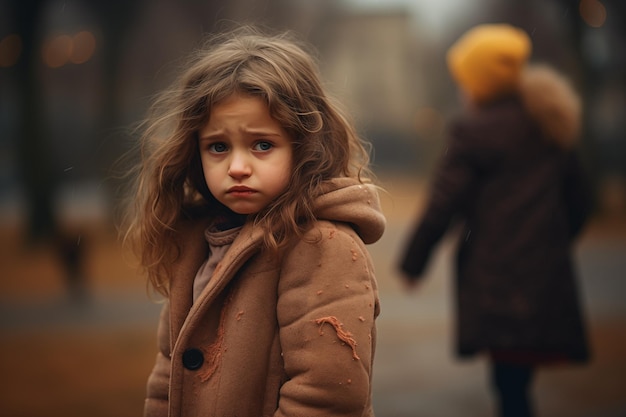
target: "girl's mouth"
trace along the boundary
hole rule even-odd
[[[245,196],[250,195],[256,192],[257,191],[253,189],[245,186],[234,186],[230,188],[229,188],[227,192],[229,194],[237,196]]]

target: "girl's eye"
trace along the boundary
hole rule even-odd
[[[227,148],[226,144],[219,142],[215,143],[213,143],[208,146],[209,151],[215,153],[221,153],[226,151],[228,149]]]
[[[259,141],[254,145],[254,149],[258,151],[268,151],[273,147],[272,143],[265,141]]]

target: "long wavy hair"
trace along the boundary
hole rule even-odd
[[[127,214],[125,239],[131,244],[154,289],[164,295],[168,294],[171,266],[182,250],[176,240],[179,222],[191,213],[200,211],[203,216],[215,216],[225,209],[211,194],[205,182],[199,154],[198,133],[208,120],[213,106],[236,92],[263,98],[267,104],[271,115],[289,134],[293,142],[293,170],[287,190],[261,211],[252,216],[252,220],[265,230],[264,248],[278,253],[292,237],[301,235],[307,225],[314,217],[312,206],[325,181],[337,177],[350,177],[369,183],[373,177],[369,167],[369,144],[358,136],[354,127],[336,102],[324,90],[314,54],[288,33],[268,35],[249,27],[213,37],[193,55],[185,70],[172,86],[157,97],[146,120],[142,123],[140,143],[141,161],[137,167]]]

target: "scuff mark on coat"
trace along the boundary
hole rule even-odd
[[[360,360],[360,358],[357,353],[356,349],[357,341],[353,338],[351,333],[343,329],[342,323],[334,316],[327,316],[315,320],[316,324],[320,325],[320,335],[324,334],[321,327],[326,323],[331,325],[335,330],[338,338],[349,346],[351,347],[353,359]]]
[[[208,346],[201,349],[205,354],[205,362],[207,367],[199,372],[198,375],[201,381],[204,382],[211,378],[218,368],[222,354],[227,350],[223,346],[225,330],[225,326],[224,326],[226,317],[229,310],[228,305],[232,299],[233,295],[232,292],[229,297],[224,302],[224,306],[221,312],[217,333],[216,340]],[[237,314],[239,318],[239,313],[243,314],[243,310]]]

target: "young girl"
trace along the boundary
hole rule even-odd
[[[287,35],[265,36],[248,30],[216,38],[198,54],[172,89],[162,95],[146,128],[128,235],[139,247],[139,257],[153,287],[167,297],[158,329],[159,352],[147,385],[144,416],[372,416],[371,383],[379,303],[372,262],[364,245],[378,241],[385,227],[375,187],[368,180],[368,155],[355,130],[324,92],[313,57]]]

